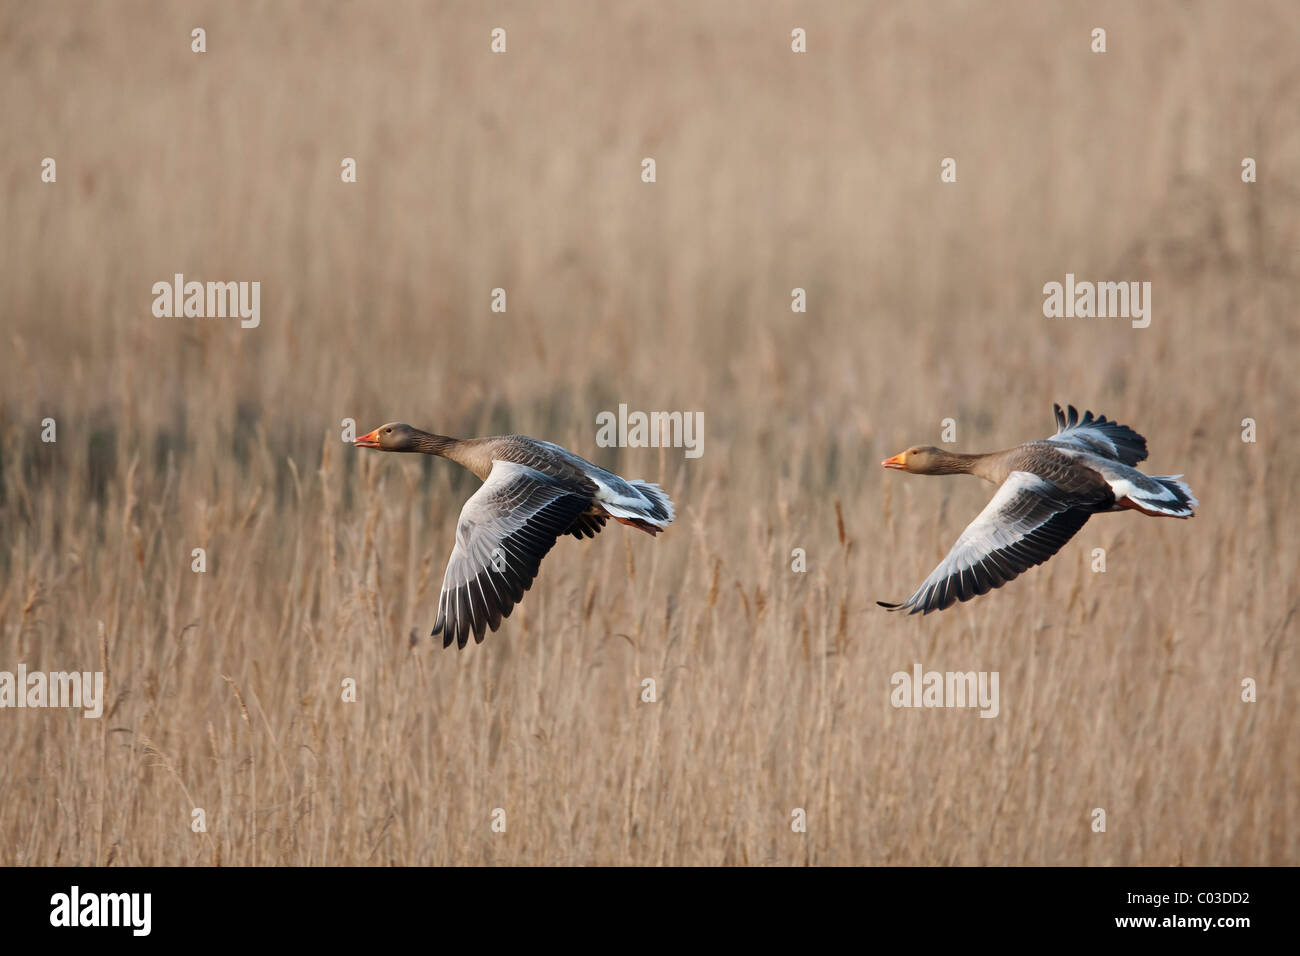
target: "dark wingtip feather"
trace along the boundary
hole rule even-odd
[[[877,601],[878,606],[890,610],[896,610],[902,607],[902,603],[890,603],[882,601]]]
[[[1068,412],[1063,412],[1058,403],[1053,405],[1057,426],[1057,434],[1076,427],[1084,428],[1090,427],[1103,433],[1114,449],[1102,448],[1092,441],[1083,442],[1106,457],[1112,457],[1126,465],[1135,466],[1148,457],[1145,438],[1130,427],[1109,419],[1104,415],[1096,415],[1087,409],[1081,419],[1074,405],[1067,406]]]

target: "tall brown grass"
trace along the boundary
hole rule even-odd
[[[1298,242],[1297,9],[1290,3],[626,4],[79,4],[0,8],[0,113],[5,131],[0,434],[0,669],[108,670],[107,712],[0,710],[0,861],[7,864],[882,863],[971,864],[1298,863],[1296,690]],[[1053,400],[1091,407],[1148,435],[1153,473],[1185,472],[1202,505],[1192,521],[1097,517],[1054,560],[991,595],[924,620],[887,614],[873,602],[908,595],[989,496],[980,483],[885,474],[878,461],[956,420],[961,450],[987,450],[1050,433]],[[367,428],[395,418],[454,435],[519,432],[555,440],[625,475],[661,481],[678,503],[678,522],[657,540],[612,527],[592,542],[561,541],[517,613],[481,646],[443,652],[427,639],[459,509],[475,481],[446,462],[360,453],[339,441],[345,416]],[[917,661],[934,670],[999,670],[1002,714],[891,708],[888,678]],[[1043,318],[1041,287],[1064,276],[1153,282],[1153,324]],[[189,278],[262,282],[262,324],[152,317],[150,286],[179,271]],[[595,414],[618,406],[705,412],[705,453],[595,447]],[[508,54],[487,52],[493,26],[508,28]],[[1259,183],[1239,182],[1242,156],[1259,160]],[[1095,25],[1107,27],[1110,53],[1088,52]],[[358,159],[359,183],[340,183],[342,157]],[[808,30],[809,53],[789,52],[792,27]],[[958,159],[958,183],[938,182],[944,156]],[[207,29],[208,53],[189,52],[192,27]],[[57,159],[57,184],[38,181],[44,156]],[[657,159],[658,182],[640,182],[641,157]],[[808,290],[808,313],[790,312],[793,287]],[[488,310],[496,286],[508,289],[508,313]],[[39,441],[42,418],[57,420],[57,444]],[[1258,421],[1258,443],[1239,440],[1244,417]],[[807,550],[808,573],[791,572],[792,549]],[[208,551],[207,573],[190,571],[194,547]],[[1258,681],[1258,702],[1240,701],[1245,677]],[[1106,549],[1107,573],[1091,572],[1093,548]]]

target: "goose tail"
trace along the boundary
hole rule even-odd
[[[1180,480],[1181,476],[1149,476],[1152,481],[1159,484],[1162,494],[1145,494],[1140,491],[1130,490],[1121,506],[1134,508],[1152,516],[1163,516],[1183,518],[1193,517],[1195,508],[1199,503],[1189,486]]]
[[[637,492],[637,501],[624,496],[617,501],[606,500],[599,502],[609,514],[620,522],[640,529],[652,534],[658,534],[676,517],[670,496],[656,484],[639,480],[632,480],[627,483]]]

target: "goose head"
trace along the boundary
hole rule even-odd
[[[412,426],[398,422],[391,422],[355,439],[354,446],[395,452],[414,451],[417,432]]]
[[[896,469],[918,474],[937,474],[948,455],[934,446],[914,446],[881,462],[884,468]]]

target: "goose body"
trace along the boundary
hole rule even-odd
[[[1000,486],[987,506],[964,531],[946,557],[906,601],[896,604],[877,602],[888,609],[927,614],[983,594],[1006,583],[1024,571],[1049,559],[1096,513],[1132,509],[1150,516],[1191,517],[1198,502],[1178,476],[1149,476],[1134,467],[1147,457],[1146,439],[1128,427],[1087,412],[1081,419],[1073,405],[1065,413],[1058,405],[1053,407],[1058,429],[1056,435],[999,452],[971,455],[955,454],[932,447],[913,447],[881,463],[886,467],[922,474],[972,474]]]
[[[433,635],[443,634],[444,648],[454,641],[464,649],[471,634],[480,643],[488,630],[495,632],[531,586],[543,558],[561,536],[594,537],[610,518],[657,536],[675,517],[671,498],[654,483],[626,480],[589,462],[559,445],[518,435],[462,440],[421,431],[401,423],[390,423],[356,439],[356,446],[388,451],[422,453],[448,458],[473,472],[484,483],[464,504],[457,525],[456,540],[444,577]]]

